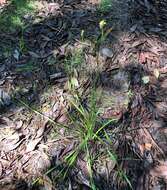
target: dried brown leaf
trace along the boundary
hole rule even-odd
[[[30,140],[30,141],[26,146],[26,152],[29,152],[34,150],[43,137],[41,135],[41,137],[34,139]]]

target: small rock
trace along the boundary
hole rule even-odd
[[[100,51],[100,55],[103,57],[108,58],[112,58],[113,56],[113,51],[109,48],[102,48]]]
[[[142,77],[142,80],[144,84],[148,84],[150,81],[150,80],[149,76],[146,76]]]

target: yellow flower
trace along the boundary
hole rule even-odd
[[[99,26],[101,30],[103,29],[106,24],[107,24],[105,20],[101,20],[103,21],[100,21]]]

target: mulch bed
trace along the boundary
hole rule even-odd
[[[120,104],[109,106],[109,110],[113,109],[102,116],[109,114],[109,117],[117,116],[118,122],[113,126],[116,132],[111,131],[111,126],[105,130],[114,142],[114,149],[118,156],[119,165],[130,179],[133,188],[138,190],[161,189],[167,189],[167,163],[166,159],[167,149],[167,132],[166,128],[167,120],[167,64],[166,21],[166,12],[163,8],[162,12],[158,11],[162,6],[166,6],[165,0],[158,4],[156,9],[152,3],[137,2],[128,4],[128,1],[113,2],[114,10],[104,15],[99,14],[96,10],[96,1],[73,1],[58,1],[54,3],[45,2],[41,9],[37,14],[41,21],[26,28],[23,35],[27,49],[27,53],[20,53],[19,58],[15,58],[19,32],[14,39],[13,34],[1,34],[0,39],[14,42],[13,53],[6,58],[3,54],[0,58],[0,87],[3,100],[1,105],[0,128],[0,181],[1,189],[42,189],[44,185],[46,189],[80,189],[90,189],[85,160],[78,157],[76,167],[71,170],[66,181],[56,181],[57,171],[64,165],[63,158],[76,147],[78,142],[69,132],[68,136],[62,129],[57,130],[56,138],[53,134],[55,123],[67,123],[66,111],[69,107],[68,100],[69,92],[65,89],[68,77],[64,69],[64,61],[80,43],[80,33],[83,28],[89,41],[99,35],[98,23],[102,19],[106,19],[108,23],[107,28],[113,27],[113,31],[103,46],[112,50],[114,56],[101,60],[103,63],[100,75],[102,79],[98,84],[103,91],[121,99],[126,94],[120,95],[122,82],[128,84],[128,89],[132,94],[126,107]],[[129,189],[128,185],[120,180],[116,175],[116,169],[111,161],[100,155],[94,167],[95,182],[99,189]],[[86,43],[84,49],[86,57],[86,68],[93,67],[97,56],[92,51],[91,43]],[[82,95],[85,99],[91,86],[93,72],[91,72],[82,80],[78,79],[84,89]],[[29,61],[33,67],[32,71],[17,72]],[[43,182],[37,187],[31,185],[38,176]],[[120,82],[119,90],[113,91],[113,84]],[[97,144],[94,149],[99,150],[104,148]],[[47,170],[55,167],[57,168],[46,175]],[[120,8],[123,12],[119,16],[115,15]],[[126,23],[123,16],[128,9]],[[119,17],[119,23],[113,20]],[[156,22],[152,15],[157,15]],[[36,112],[35,105],[41,112]]]

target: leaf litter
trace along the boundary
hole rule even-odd
[[[0,141],[0,181],[1,189],[30,189],[34,188],[44,189],[76,189],[83,188],[88,189],[92,187],[90,176],[90,168],[84,152],[80,152],[74,166],[69,169],[65,162],[67,156],[74,153],[81,141],[75,137],[76,128],[69,119],[75,111],[70,103],[73,99],[73,95],[78,95],[86,109],[90,108],[88,99],[93,88],[95,76],[99,73],[99,77],[95,84],[99,98],[97,105],[100,111],[100,122],[104,122],[114,118],[117,122],[106,124],[100,137],[101,141],[89,142],[92,161],[93,180],[98,189],[128,189],[131,185],[135,189],[165,189],[167,177],[166,170],[166,157],[167,133],[166,126],[167,106],[166,95],[167,49],[165,29],[166,23],[163,18],[167,14],[162,6],[166,6],[165,1],[159,2],[156,6],[149,1],[123,1],[113,1],[113,11],[100,15],[96,10],[98,6],[98,1],[56,1],[51,3],[47,1],[38,2],[39,8],[32,23],[25,27],[21,37],[24,41],[26,51],[21,52],[18,45],[20,34],[2,34],[2,45],[6,39],[12,43],[12,53],[7,56],[7,52],[2,52],[0,59],[0,71],[3,66],[0,76],[2,81],[0,88],[1,96]],[[100,35],[99,26],[100,21],[105,19],[108,25],[114,29],[99,49],[94,44]],[[75,62],[75,70],[70,70],[69,67],[65,68],[65,64],[71,61]],[[78,59],[71,57],[76,54],[76,49],[82,51]],[[86,33],[84,42],[80,39],[82,30]],[[62,174],[67,167],[68,175],[61,180]],[[155,13],[160,24],[153,20]],[[97,121],[97,132],[100,125]],[[7,2],[2,0],[1,5]],[[22,70],[22,65],[27,69]],[[115,18],[120,20],[115,22]],[[162,8],[162,12],[158,11]]]

